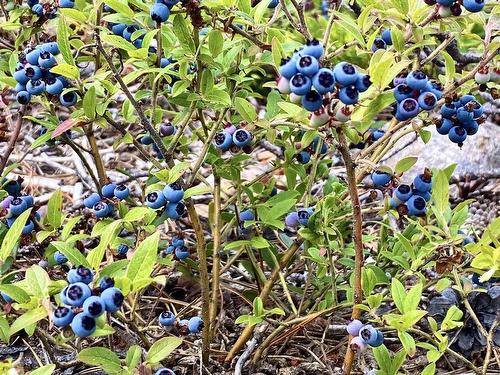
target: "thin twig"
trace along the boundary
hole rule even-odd
[[[22,106],[20,110],[16,121],[12,130],[11,128],[11,135],[9,140],[5,151],[1,158],[0,163],[0,176],[3,172],[9,158],[14,149],[17,139],[20,133],[21,127],[23,122],[23,118],[26,110],[26,106]],[[5,105],[0,99],[3,108],[4,104]]]

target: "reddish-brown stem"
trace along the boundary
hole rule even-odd
[[[19,112],[18,117],[14,125],[13,129],[10,129],[12,133],[7,145],[5,152],[0,161],[0,175],[2,174],[10,155],[15,147],[15,144],[20,133],[21,126],[23,121],[23,117],[25,113],[25,106],[22,106]]]

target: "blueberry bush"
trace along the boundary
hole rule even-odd
[[[498,85],[500,81],[500,4],[492,0],[75,0],[0,0],[0,374],[59,374],[303,374],[498,373],[500,369],[500,223],[497,197],[483,226],[470,219],[475,202],[488,211],[482,195],[471,194],[485,186],[485,177],[464,175],[457,169],[474,139],[498,131]],[[446,166],[418,163],[432,153],[437,160],[444,151],[453,155],[453,162]],[[426,145],[425,152],[399,156],[414,143]],[[444,136],[440,148],[430,147],[430,140]]]

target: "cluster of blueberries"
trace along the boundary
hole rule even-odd
[[[364,324],[358,320],[354,320],[348,324],[346,329],[349,335],[353,336],[350,345],[355,347],[362,352],[367,346],[376,347],[381,346],[384,341],[384,337],[383,333],[379,330],[375,329],[372,325],[368,324]]]
[[[94,275],[91,270],[83,266],[79,266],[68,271],[67,280],[70,284],[60,292],[60,296],[61,302],[66,306],[60,306],[55,309],[52,315],[52,320],[55,326],[62,327],[70,326],[75,335],[82,337],[87,337],[93,334],[96,329],[96,324],[95,320],[105,312],[113,313],[119,310],[123,302],[124,297],[120,289],[114,286],[114,280],[108,277],[102,278],[98,287],[93,290],[88,285],[93,281]]]
[[[63,91],[69,84],[65,77],[49,72],[57,63],[56,57],[60,52],[57,42],[47,42],[32,48],[32,47],[26,48],[20,56],[13,77],[17,83],[15,88],[17,101],[23,105],[28,104],[32,96],[41,95],[45,93],[51,96],[58,96],[60,104],[67,107],[74,105],[77,102],[78,96],[75,91]]]
[[[294,103],[301,103],[304,108],[311,112],[319,110],[323,105],[324,94],[335,92],[339,100],[347,105],[357,104],[359,97],[359,93],[367,90],[371,84],[370,77],[365,74],[359,74],[356,69],[352,64],[345,62],[340,62],[332,69],[321,67],[320,60],[324,53],[324,47],[318,40],[312,40],[307,42],[303,48],[295,52],[291,58],[282,61],[282,64],[279,70],[280,76],[277,80],[277,86],[279,91],[284,94],[290,94],[290,100]]]
[[[423,0],[426,4],[431,6],[439,3],[439,15],[442,17],[451,16],[449,15],[458,16],[462,13],[461,5],[468,11],[473,13],[480,12],[483,8],[485,3],[484,0]]]
[[[395,86],[394,92],[394,96],[397,102],[393,108],[393,113],[398,121],[404,121],[416,117],[420,109],[428,111],[433,109],[442,95],[442,87],[440,83],[436,81],[430,81],[424,72],[417,70],[408,73],[406,77],[402,76],[396,77],[393,82]]]
[[[424,173],[417,175],[414,179],[412,185],[404,184],[400,184],[394,187],[390,203],[391,207],[403,213],[406,213],[410,216],[424,216],[426,213],[426,202],[431,199],[432,181],[432,174],[429,169],[425,169]],[[392,180],[392,175],[386,172],[375,170],[372,175],[372,180],[375,186],[386,187]],[[400,211],[401,207],[405,210]]]
[[[223,152],[230,150],[233,153],[237,153],[241,150],[246,151],[250,151],[246,149],[251,148],[252,136],[251,132],[244,128],[240,127],[238,128],[234,125],[230,123],[226,123],[222,131],[216,134],[214,138],[214,143],[215,147]]]
[[[477,101],[474,95],[467,94],[460,97],[456,95],[452,97],[446,97],[445,101],[440,110],[441,118],[436,121],[436,128],[439,134],[447,135],[451,142],[458,144],[461,147],[468,136],[476,134],[479,128],[479,124],[486,120],[483,116],[484,110],[483,106]]]
[[[151,145],[156,157],[160,159],[162,158],[160,151],[157,146],[150,134],[143,134],[139,136],[139,142],[144,145]],[[161,124],[159,129],[159,133],[161,137],[166,137],[174,135],[176,132],[176,127],[170,122],[164,123],[166,124]]]
[[[96,192],[92,193],[82,201],[85,207],[92,210],[96,217],[101,218],[107,217],[112,215],[114,211],[114,206],[111,200],[113,199],[124,200],[128,198],[130,194],[129,188],[123,184],[119,184],[109,183],[102,186],[101,195]]]
[[[57,7],[53,6],[54,5],[48,3],[44,4],[40,4],[39,0],[27,0],[27,4],[30,8],[32,12],[39,17],[44,17],[48,19],[54,19],[57,15]],[[75,4],[74,0],[59,0],[59,8],[74,8]]]
[[[10,228],[14,223],[18,216],[34,205],[34,196],[21,194],[21,185],[18,181],[12,180],[4,180],[3,188],[9,195],[0,202],[0,208],[8,210],[6,217],[7,226]],[[34,219],[29,217],[22,230],[23,235],[31,233],[35,228],[35,220],[41,220],[38,211],[33,214]]]
[[[180,334],[186,334],[188,333],[197,334],[201,332],[203,328],[203,321],[200,317],[196,316],[192,317],[188,319],[177,320],[175,314],[169,311],[165,311],[160,314],[159,319],[159,323],[162,328],[170,329],[175,326]]]
[[[391,30],[389,29],[384,29],[380,36],[375,39],[373,44],[371,48],[373,52],[380,49],[385,49],[392,44]]]
[[[320,137],[316,136],[310,146],[299,152],[296,157],[297,161],[302,164],[307,164],[310,160],[312,155],[314,155],[318,146],[318,142],[320,141]],[[328,152],[328,147],[324,141],[321,145],[321,148],[318,153],[322,155],[325,154]]]
[[[176,237],[174,237],[163,252],[162,253],[165,257],[165,255],[174,254],[177,259],[182,260],[188,258],[190,254],[190,252],[188,248],[185,244],[185,243],[184,239]]]
[[[308,223],[309,219],[312,215],[314,211],[315,210],[311,207],[307,207],[309,208],[303,208],[293,212],[288,213],[285,218],[285,225],[291,228],[296,228],[299,226],[306,226]]]
[[[146,205],[151,208],[156,209],[164,208],[164,211],[168,217],[173,220],[179,219],[185,213],[185,206],[182,202],[184,195],[183,187],[179,183],[175,182],[166,185],[163,190],[153,191],[146,196]]]

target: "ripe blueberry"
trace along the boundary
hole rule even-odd
[[[400,102],[404,100],[404,99],[411,98],[413,94],[413,90],[406,84],[402,83],[402,84],[397,85],[395,89],[394,90],[394,96],[397,102]]]
[[[6,303],[12,303],[13,301],[13,300],[10,296],[3,292],[0,292],[0,294]]]
[[[154,191],[150,193],[149,193],[146,198],[146,203],[148,207],[155,209],[157,209],[163,206],[167,203],[167,201],[164,196],[162,191]]]
[[[305,75],[301,73],[297,73],[291,78],[290,83],[290,88],[291,92],[297,95],[301,96],[307,94],[310,90],[312,86],[312,84],[311,79]]]
[[[74,1],[70,0],[59,0],[59,6],[62,8],[74,8],[75,4]]]
[[[355,84],[356,89],[360,92],[364,92],[365,91],[370,87],[372,83],[370,79],[370,76],[366,74],[358,74],[358,76],[357,80]]]
[[[51,95],[60,95],[64,89],[64,86],[61,80],[58,79],[53,77],[50,77],[46,79],[46,92]]]
[[[335,87],[335,80],[334,75],[331,69],[322,68],[313,76],[312,83],[314,87],[320,94],[324,94],[333,91]]]
[[[315,39],[314,39],[310,41],[307,41],[302,51],[302,55],[303,54],[311,55],[317,59],[321,58],[324,52],[324,48],[322,44],[322,43]]]
[[[170,370],[172,369],[165,368],[161,368],[157,370],[154,375],[175,375],[174,371]]]
[[[479,125],[477,121],[473,120],[472,121],[465,123],[462,124],[467,133],[467,135],[472,135],[476,134],[479,129]]]
[[[168,203],[165,209],[165,211],[167,215],[170,219],[176,220],[178,219],[184,214],[185,210],[185,206],[182,202],[175,203],[171,202],[173,203]]]
[[[119,185],[115,187],[114,192],[113,192],[115,197],[121,200],[128,198],[130,191],[128,187],[123,184],[119,184]]]
[[[73,91],[68,91],[70,92],[62,93],[59,96],[59,98],[61,105],[68,107],[74,105],[76,102],[78,98],[77,94]]]
[[[54,254],[54,259],[57,264],[62,264],[67,262],[68,260],[68,259],[65,255],[58,251],[57,250]]]
[[[408,209],[408,215],[413,216],[420,216],[426,213],[426,202],[424,198],[418,195],[412,195],[408,201],[407,200],[406,205]]]
[[[87,315],[91,317],[95,318],[101,315],[105,312],[105,305],[101,297],[97,296],[91,296],[85,300],[83,304],[83,312]]]
[[[29,103],[31,99],[31,95],[29,92],[25,91],[21,91],[17,93],[16,98],[17,102],[22,105],[25,105]]]
[[[52,321],[53,321],[55,326],[60,327],[64,327],[70,324],[73,319],[74,315],[72,310],[70,308],[66,307],[59,307],[54,310],[52,317]]]
[[[232,135],[226,131],[223,131],[215,135],[214,140],[215,146],[223,151],[225,151],[229,149],[233,143],[232,139]]]
[[[358,77],[356,69],[352,64],[345,62],[341,62],[335,66],[333,70],[336,82],[340,84],[341,86],[345,86],[350,85],[355,83]]]
[[[392,175],[388,173],[383,171],[376,170],[372,173],[371,177],[373,182],[375,186],[384,186],[388,184],[392,179]]]
[[[84,313],[79,313],[72,319],[71,326],[72,330],[77,336],[82,337],[87,337],[94,333],[96,329],[96,324],[94,319]]]
[[[173,313],[169,311],[164,311],[166,312],[162,312],[159,317],[159,324],[162,326],[167,327],[172,326],[175,322],[176,317],[175,316]]]
[[[117,248],[117,252],[122,255],[124,255],[128,252],[129,248],[126,244],[120,244]]]
[[[188,248],[184,246],[180,247],[176,247],[174,251],[175,256],[180,260],[181,260],[185,259],[189,257],[190,253]]]
[[[38,60],[38,65],[42,68],[46,69],[50,69],[51,68],[57,64],[57,62],[54,56],[49,52],[45,51],[40,53]]]
[[[465,108],[463,107],[461,107],[457,109],[457,114],[456,114],[458,122],[464,123],[472,121],[474,117],[474,115],[473,111],[469,111]]]
[[[457,111],[453,103],[446,103],[444,104],[443,104],[440,110],[440,114],[441,114],[443,118],[449,119],[456,114]]]
[[[165,186],[163,190],[163,195],[168,202],[175,203],[179,202],[183,199],[184,195],[184,191],[182,187],[179,183],[175,182]]]
[[[160,3],[156,3],[151,6],[150,11],[150,15],[153,21],[160,23],[164,22],[168,20],[170,14],[170,10],[169,9],[165,4]]]
[[[381,35],[381,37],[387,45],[392,45],[392,41],[391,30],[389,29],[384,29]]]
[[[426,85],[426,87],[422,90],[426,91],[431,92],[435,95],[438,100],[442,97],[442,92],[443,88],[440,82],[432,80],[432,81],[429,80]]]
[[[359,331],[359,337],[362,339],[365,344],[370,345],[376,340],[377,336],[377,331],[373,326],[368,324],[368,325],[363,326]]]
[[[117,185],[113,183],[109,183],[102,186],[101,193],[104,197],[109,198],[113,198],[114,196],[114,191],[117,186]]]
[[[168,122],[168,123],[160,125],[160,135],[163,137],[170,136],[174,134],[175,134],[175,128],[172,123]]]
[[[371,48],[372,52],[374,52],[380,49],[386,49],[386,42],[381,38],[376,38]]]
[[[81,282],[78,282],[71,284],[67,287],[66,293],[67,300],[69,305],[74,306],[81,306],[85,300],[91,296],[91,291],[88,285]]]
[[[101,292],[106,289],[113,287],[114,287],[114,281],[111,277],[107,276],[105,276],[100,280],[99,285],[99,287],[101,291]]]
[[[287,60],[282,60],[282,63],[280,67],[279,72],[281,76],[286,78],[287,79],[291,79],[298,71],[296,65],[298,58],[293,57]]]
[[[384,338],[383,334],[381,331],[377,330],[376,334],[376,338],[370,344],[370,346],[375,347],[381,346],[383,344]]]
[[[361,321],[354,319],[356,320],[354,320],[348,324],[346,329],[348,333],[352,336],[358,336],[359,332],[364,325]]]
[[[438,100],[434,93],[430,92],[424,92],[418,96],[418,103],[420,107],[424,110],[430,110],[434,108]]]
[[[297,160],[302,164],[307,164],[310,160],[311,157],[310,153],[304,150],[300,152],[299,152],[297,156]]]
[[[432,180],[430,175],[424,173],[416,176],[413,181],[413,184],[416,190],[423,192],[427,192],[431,191],[432,187]]]
[[[322,106],[323,102],[323,98],[321,94],[316,91],[312,90],[306,94],[302,97],[301,102],[303,107],[310,112],[313,112],[319,110]]]
[[[45,82],[39,79],[35,80],[30,80],[26,85],[26,90],[32,95],[41,95],[45,90],[46,86]]]
[[[456,143],[460,146],[461,146],[467,137],[467,133],[465,129],[463,127],[455,126],[450,129],[450,130],[448,134],[449,139],[454,143]]]
[[[252,137],[251,133],[248,130],[244,129],[237,129],[234,133],[232,139],[233,137],[233,142],[236,146],[241,147],[247,146],[251,143]]]
[[[299,225],[306,226],[310,217],[311,216],[313,212],[312,208],[305,208],[297,211],[298,221]]]
[[[412,194],[412,190],[410,186],[405,184],[402,184],[398,186],[394,192],[395,197],[399,200],[403,202],[407,201],[411,196]]]
[[[298,213],[296,212],[292,212],[288,214],[287,215],[285,218],[285,225],[291,227],[297,227],[299,224]]]
[[[111,213],[112,209],[108,203],[104,202],[100,201],[102,202],[99,202],[93,206],[93,211],[96,217],[101,218],[103,218],[107,216]]]
[[[463,4],[464,8],[470,12],[478,12],[482,10],[484,6],[484,0],[463,0]]]
[[[122,294],[121,290],[115,287],[110,288],[106,289],[101,293],[101,297],[105,305],[107,311],[112,313],[117,311],[121,306],[123,302],[124,298],[123,294]]]
[[[298,71],[299,72],[310,77],[311,77],[317,73],[319,69],[319,64],[317,60],[317,59],[312,56],[308,55],[302,55],[296,62],[296,67]]]
[[[9,210],[12,215],[17,216],[21,214],[23,212],[28,208],[28,206],[25,200],[24,200],[19,197],[13,199],[10,203],[10,204]]]
[[[83,203],[86,208],[91,208],[100,202],[101,198],[99,194],[94,192],[94,193],[91,194],[83,200]]]
[[[350,85],[340,89],[339,94],[339,98],[341,102],[347,105],[355,104],[358,102],[359,94],[354,85]]]
[[[399,103],[397,112],[402,116],[398,119],[399,121],[408,119],[414,117],[418,114],[419,108],[418,102],[414,99],[413,98],[409,98],[405,99]]]
[[[428,81],[426,74],[421,71],[413,71],[409,73],[407,77],[406,82],[408,86],[415,90],[419,90],[424,89]]]
[[[191,318],[190,318],[188,322],[188,328],[190,333],[200,333],[203,328],[203,320],[200,318],[196,316]]]

